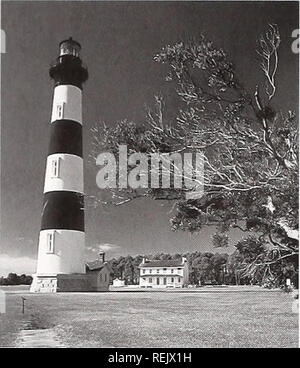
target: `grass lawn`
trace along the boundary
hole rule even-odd
[[[223,291],[187,292],[130,292],[31,294],[25,291],[11,291],[7,292],[7,313],[0,315],[0,346],[15,346],[18,333],[26,324],[31,328],[48,328],[53,329],[64,346],[77,347],[298,347],[298,315],[292,312],[292,295],[277,291],[269,291],[263,290],[255,292],[236,291],[232,292]],[[21,308],[21,295],[26,298],[26,310],[23,316]]]

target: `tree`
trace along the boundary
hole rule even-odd
[[[27,276],[24,274],[23,274],[19,276],[19,283],[24,285],[25,284],[27,283]]]
[[[18,285],[19,283],[19,278],[17,274],[15,273],[9,273],[7,277],[8,285]]]
[[[28,275],[23,274],[19,276],[15,273],[9,273],[7,277],[0,277],[0,285],[30,285],[32,282],[32,277]]]
[[[134,284],[138,284],[139,282],[139,278],[140,272],[138,267],[142,262],[143,257],[141,255],[137,255],[133,260],[133,270]]]
[[[134,270],[133,259],[131,256],[127,256],[125,259],[124,274],[124,279],[126,280],[126,284],[134,284]]]
[[[212,261],[213,254],[211,253],[204,253],[201,257],[198,270],[199,274],[199,280],[201,283],[201,285],[203,285],[207,282],[209,281],[213,281],[213,277],[212,272],[213,269],[211,259]]]
[[[216,232],[212,237],[212,242],[214,247],[227,247],[229,242],[229,237],[227,233],[221,232]]]
[[[227,261],[227,265],[228,279],[230,284],[233,284],[240,285],[242,279],[242,275],[244,271],[243,260],[238,250],[237,250],[229,256]]]
[[[225,282],[225,266],[227,262],[228,256],[227,254],[222,254],[216,253],[211,257],[212,271],[212,275],[214,279],[214,280],[217,284],[221,284]]]
[[[188,190],[185,186],[181,189],[134,189],[114,188],[109,203],[122,204],[139,197],[147,197],[158,199],[175,200],[174,211],[171,220],[172,230],[200,231],[206,225],[222,226],[222,230],[214,239],[215,243],[227,244],[225,233],[232,228],[238,228],[243,232],[255,234],[257,241],[265,245],[262,256],[252,260],[252,267],[248,267],[249,277],[260,274],[264,278],[271,276],[271,269],[287,262],[292,264],[296,273],[298,269],[297,261],[298,249],[298,125],[295,112],[275,109],[272,103],[277,91],[276,78],[279,61],[280,34],[276,25],[269,24],[268,29],[258,38],[257,52],[265,84],[258,83],[254,91],[248,91],[238,78],[234,65],[224,50],[218,48],[203,36],[163,47],[155,57],[155,61],[166,65],[169,71],[166,78],[176,90],[178,111],[175,119],[170,118],[166,113],[165,102],[161,96],[156,96],[154,108],[147,110],[145,121],[141,124],[126,121],[122,121],[109,128],[105,125],[99,125],[93,129],[95,155],[103,149],[116,153],[120,144],[127,144],[128,152],[167,153],[202,152],[205,166],[203,182],[197,183],[204,185],[204,196],[196,199],[186,199],[185,195]],[[102,199],[93,198],[96,202]]]

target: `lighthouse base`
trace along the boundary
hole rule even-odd
[[[68,274],[46,275],[39,275],[35,274],[30,288],[30,292],[37,293],[45,293],[68,292],[80,292],[91,291],[91,288],[88,275],[86,274]]]

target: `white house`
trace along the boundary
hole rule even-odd
[[[140,288],[153,288],[182,287],[188,284],[189,271],[188,270],[188,263],[185,257],[177,259],[165,260],[148,260],[144,257],[142,262],[139,266],[140,271],[139,284]]]

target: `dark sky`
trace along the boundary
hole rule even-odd
[[[109,125],[125,117],[139,122],[143,117],[144,104],[152,104],[153,95],[159,91],[168,95],[167,82],[164,81],[165,69],[153,61],[153,56],[163,45],[173,43],[182,37],[199,35],[202,31],[217,45],[227,50],[236,65],[239,77],[252,89],[262,76],[256,61],[255,47],[257,35],[263,31],[268,23],[277,23],[282,37],[278,75],[278,97],[275,101],[278,109],[298,109],[298,56],[291,52],[291,32],[298,27],[298,6],[296,2],[222,2],[98,2],[94,1],[62,2],[54,1],[14,2],[2,1],[2,25],[7,37],[6,54],[2,54],[2,76],[1,156],[2,160],[1,181],[2,196],[1,209],[1,236],[0,253],[13,257],[36,257],[42,199],[44,173],[49,137],[49,127],[53,87],[48,75],[49,63],[57,57],[59,41],[71,36],[82,44],[82,59],[88,66],[90,77],[84,88],[83,110],[84,120],[84,149],[86,158],[90,150],[91,138],[89,130],[97,121],[105,120]],[[211,249],[210,239],[213,229],[208,229],[196,235],[170,232],[168,219],[171,204],[142,200],[123,207],[86,209],[87,247],[94,247],[98,244],[106,244],[105,249],[110,250],[110,255],[119,254],[153,253],[160,251],[170,252]],[[85,163],[85,193],[95,193],[97,189],[95,179],[97,170]]]

